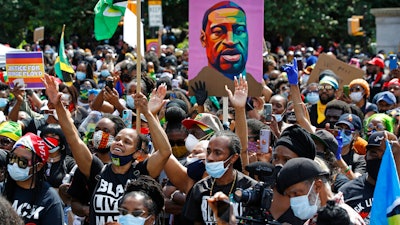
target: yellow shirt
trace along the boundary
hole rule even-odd
[[[325,114],[326,105],[323,105],[319,100],[317,103],[317,122],[318,124],[322,123],[325,119],[325,115],[324,112]]]

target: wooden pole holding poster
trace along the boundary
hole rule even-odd
[[[137,79],[136,92],[138,95],[141,91],[141,61],[142,57],[141,52],[141,38],[142,40],[141,33],[141,0],[137,0],[136,3],[136,14],[137,18],[136,23],[137,21],[137,42],[136,47],[137,59],[136,57],[137,65],[136,69],[137,75]],[[140,133],[141,129],[140,109],[136,108],[136,129],[137,133]]]

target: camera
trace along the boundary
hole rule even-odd
[[[244,190],[239,188],[235,190],[233,197],[236,202],[242,202],[245,207],[245,210],[242,217],[236,217],[240,220],[238,224],[255,225],[279,225],[280,223],[274,220],[269,210],[272,202],[273,195],[273,191],[268,184],[262,182],[258,182],[255,186]]]
[[[273,193],[272,189],[271,189],[263,182],[259,182],[253,187],[243,190],[239,188],[235,191],[234,196],[235,201],[240,202],[241,202],[247,207],[254,207],[258,208],[269,209],[271,205]]]

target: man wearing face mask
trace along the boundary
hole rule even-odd
[[[379,131],[374,133],[369,137],[368,141],[366,157],[366,163],[367,173],[347,183],[340,188],[339,191],[344,193],[343,194],[345,202],[353,208],[366,222],[369,221],[371,206],[372,208],[373,196],[376,182],[381,162],[386,146],[383,142],[385,142],[385,131]],[[387,132],[390,140],[396,140],[390,144],[398,144],[396,138],[393,134]]]
[[[192,151],[194,146],[201,140],[209,140],[215,132],[223,130],[223,127],[218,117],[209,113],[200,113],[193,119],[186,119],[182,121],[182,124],[189,130],[189,134],[186,139],[185,142],[186,149],[190,152]]]
[[[368,101],[370,94],[370,88],[367,82],[363,79],[354,79],[354,80],[350,82],[349,86],[350,90],[350,94],[349,96],[354,104],[363,112],[366,118],[373,114],[374,113],[378,112],[378,108],[376,104],[371,103]]]
[[[207,150],[205,167],[209,176],[195,184],[187,200],[187,207],[184,212],[185,216],[196,224],[204,224],[211,225],[216,223],[210,208],[207,205],[207,200],[217,192],[221,191],[228,196],[233,197],[233,192],[238,188],[246,189],[256,184],[256,181],[233,168],[233,164],[238,160],[241,146],[239,138],[233,133],[229,131],[221,131],[216,133],[210,141]],[[233,210],[239,214],[235,216],[240,216],[244,209],[241,203],[233,202],[235,210]]]
[[[360,133],[362,130],[362,124],[360,118],[354,114],[350,114],[346,113],[341,116],[338,121],[335,125],[335,127],[339,132],[342,142],[343,148],[342,146],[341,152],[336,152],[336,159],[338,164],[341,168],[341,172],[346,175],[347,178],[351,180],[365,173],[366,169],[366,163],[363,155],[357,154],[354,149],[354,144],[360,135]]]
[[[336,195],[331,191],[330,184],[328,181],[329,172],[322,170],[319,164],[312,160],[307,158],[293,158],[288,161],[279,172],[277,179],[277,188],[278,192],[290,198],[290,204],[295,216],[303,220],[308,220],[303,224],[315,225],[318,217],[318,209],[324,207],[330,199],[331,200],[335,201],[339,207],[345,209],[349,216],[353,225],[365,225],[362,219],[351,207],[344,203],[341,193]]]

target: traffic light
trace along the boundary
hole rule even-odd
[[[362,27],[360,27],[360,20],[364,19],[363,18],[363,16],[355,16],[355,15],[350,18],[348,18],[348,34],[352,36],[363,36],[364,34]]]

